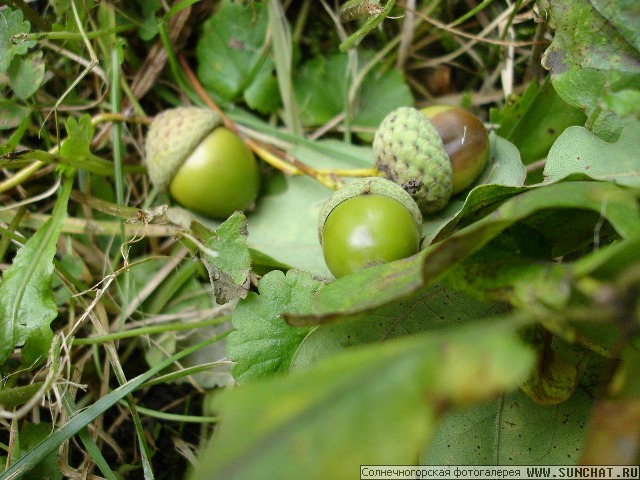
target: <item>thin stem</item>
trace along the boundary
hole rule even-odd
[[[117,26],[107,29],[83,33],[63,31],[59,32],[41,32],[24,34],[20,36],[20,40],[33,40],[37,41],[46,40],[81,40],[84,38],[93,39],[108,35],[120,33],[132,30],[137,27],[133,24]]]
[[[79,338],[73,338],[73,345],[84,345],[99,344],[147,335],[188,330],[193,330],[204,327],[223,324],[231,319],[230,315],[225,316],[203,321],[186,323],[182,322],[160,325],[153,325],[127,330],[123,330],[91,337]]]
[[[222,117],[225,127],[242,137],[251,149],[266,162],[285,173],[289,174],[301,172],[313,178],[328,188],[335,190],[339,188],[343,185],[342,181],[335,175],[331,174],[321,173],[316,169],[305,164],[290,154],[256,139],[247,138],[240,131],[235,124],[220,108],[206,91],[186,61],[185,57],[180,57],[181,64],[187,76],[193,87],[208,107],[219,113]]]

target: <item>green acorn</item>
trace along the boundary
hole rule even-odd
[[[332,274],[337,278],[365,268],[411,256],[419,251],[422,223],[422,216],[416,203],[408,193],[392,181],[380,177],[361,178],[336,191],[327,201],[321,210],[318,221],[318,233],[325,261]]]
[[[385,117],[375,134],[373,146],[377,167],[385,176],[399,185],[413,197],[423,214],[433,213],[443,208],[447,203],[452,192],[453,176],[451,163],[442,140],[434,127],[423,112],[411,107],[400,107]]]
[[[155,117],[148,130],[146,141],[146,163],[150,180],[159,191],[167,191],[182,206],[212,218],[225,219],[235,211],[253,209],[260,188],[260,174],[257,161],[251,150],[238,135],[224,127],[221,115],[209,109],[194,107],[178,107],[164,111]]]
[[[187,156],[191,154],[195,149],[208,134],[223,123],[220,115],[213,110],[196,107],[178,107],[163,111],[155,117],[149,128],[146,139],[146,161],[150,180],[161,191],[167,190],[171,181]]]

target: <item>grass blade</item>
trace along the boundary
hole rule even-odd
[[[46,455],[55,450],[64,442],[71,438],[92,421],[122,399],[136,390],[155,375],[175,362],[217,341],[225,335],[220,335],[207,340],[182,351],[168,358],[151,369],[117,388],[80,413],[73,417],[64,425],[55,431],[48,437],[4,472],[0,475],[0,480],[11,480],[19,478],[40,462]]]

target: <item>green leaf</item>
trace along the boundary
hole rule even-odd
[[[618,141],[609,144],[583,127],[570,127],[560,137],[553,146],[548,157],[544,172],[546,182],[556,181],[573,173],[581,173],[595,179],[605,180],[632,187],[640,188],[640,157],[638,153],[640,149],[640,121],[633,119],[626,119]]]
[[[45,65],[43,61],[43,53],[38,51],[12,62],[8,70],[9,77],[11,86],[17,97],[21,99],[27,99],[37,91],[42,82],[45,72]]]
[[[332,192],[311,178],[306,176],[288,178],[277,173],[266,180],[266,189],[260,198],[257,211],[249,215],[249,242],[250,246],[293,268],[297,268],[322,276],[331,277],[324,261],[317,233],[317,218],[321,207]]]
[[[306,370],[319,361],[345,349],[364,344],[374,344],[407,335],[414,335],[425,332],[440,330],[472,322],[485,321],[486,317],[504,312],[504,304],[488,303],[480,302],[464,294],[448,288],[438,283],[419,291],[408,298],[355,316],[346,321],[340,321],[340,316],[334,322],[319,326],[309,333],[296,352],[292,366],[293,370]],[[296,318],[301,318],[287,313],[285,317],[289,323],[295,322]]]
[[[142,40],[148,41],[157,35],[159,30],[159,22],[157,16],[162,6],[162,2],[159,0],[145,0],[140,2],[139,1],[141,13],[139,35]]]
[[[623,89],[616,92],[612,92],[606,95],[602,100],[603,105],[609,110],[622,117],[637,115],[638,113],[640,102],[640,90],[636,89]]]
[[[93,155],[90,149],[91,143],[94,133],[95,128],[91,121],[90,115],[85,114],[78,120],[70,116],[65,125],[68,137],[66,141],[60,146],[60,155],[67,157],[74,157],[82,159],[92,159]]]
[[[273,78],[273,62],[265,50],[268,26],[268,16],[266,6],[261,2],[252,2],[246,5],[225,0],[215,14],[203,24],[203,30],[196,46],[196,53],[198,60],[198,75],[205,88],[228,101],[237,101],[244,95],[246,100],[255,108],[263,113],[275,112],[274,106],[279,106],[279,94]]]
[[[569,105],[556,93],[551,81],[547,79],[541,87],[534,81],[526,90],[522,97],[508,104],[500,112],[492,111],[491,122],[499,124],[496,133],[513,143],[518,149],[525,165],[545,157],[555,141],[567,127],[575,125],[584,125],[586,117],[582,109]]]
[[[605,9],[609,18],[601,15],[588,0],[574,0],[552,1],[546,0],[541,3],[541,7],[548,11],[555,33],[552,43],[543,56],[543,66],[551,71],[551,77],[556,91],[568,104],[585,109],[593,129],[603,138],[614,139],[620,128],[618,117],[607,111],[602,111],[602,98],[609,93],[627,89],[640,90],[640,51],[622,35],[618,27],[622,27],[622,33],[626,33],[625,26],[629,25],[636,6],[623,14],[618,4]]]
[[[272,66],[270,62],[265,62],[261,70],[258,74],[254,82],[249,85],[244,92],[244,99],[249,107],[263,114],[266,114],[277,111],[281,104],[281,99],[277,80],[272,71]]]
[[[229,335],[227,342],[229,356],[235,363],[232,370],[234,377],[240,382],[246,381],[274,373],[287,371],[298,347],[310,329],[290,327],[282,318],[283,312],[309,313],[311,308],[311,299],[315,293],[323,284],[307,273],[292,270],[285,274],[279,271],[273,271],[264,276],[259,282],[259,294],[251,293],[236,306],[233,316],[233,324],[236,330]]]
[[[463,404],[484,400],[514,388],[527,376],[533,364],[533,354],[517,337],[513,329],[501,323],[443,331],[439,333],[391,340],[382,344],[350,349],[323,361],[310,371],[265,379],[225,392],[219,398],[220,422],[208,447],[201,452],[192,480],[216,478],[252,480],[264,478],[264,471],[274,478],[347,479],[357,477],[361,464],[412,464],[434,432],[436,417],[444,405]]]
[[[600,248],[621,237],[602,218],[601,213],[592,210],[560,209],[544,209],[510,226],[479,251],[464,259],[449,270],[443,280],[448,286],[485,300],[504,300],[525,310],[542,304],[561,308],[566,305],[571,293],[571,285],[575,277],[574,266],[566,261],[560,264],[556,259],[564,257],[571,258],[587,254],[583,259],[591,257],[595,242]],[[587,273],[581,266],[579,271]]]
[[[345,113],[350,113],[352,125],[359,127],[377,128],[386,115],[397,107],[413,104],[413,97],[401,73],[392,69],[385,69],[382,64],[376,65],[368,72],[359,88],[355,104],[349,106],[348,93],[352,82],[349,55],[344,53],[333,55],[327,59],[321,57],[308,61],[299,68],[294,80],[298,104],[302,107],[302,120],[305,126],[317,126],[325,124],[336,116]],[[373,56],[372,51],[359,52],[358,64],[366,64]]]
[[[433,440],[420,459],[420,463],[426,465],[556,465],[577,464],[593,400],[587,392],[579,390],[568,401],[554,406],[544,406],[536,404],[521,391],[513,392],[491,402],[453,410],[447,413],[439,425]]]
[[[30,32],[30,22],[23,20],[23,14],[21,10],[11,10],[10,8],[0,10],[0,72],[6,73],[14,57],[20,55],[25,55],[29,48],[35,47],[36,42],[32,40],[24,40],[22,37]]]
[[[4,99],[0,101],[0,130],[16,129],[21,123],[29,114],[29,109],[11,100]]]
[[[0,289],[0,366],[12,355],[15,348],[21,347],[24,355],[23,364],[29,367],[42,362],[47,356],[53,337],[53,333],[49,325],[57,315],[57,309],[53,293],[52,285],[54,268],[53,261],[56,251],[56,246],[66,214],[67,206],[72,186],[72,179],[67,179],[63,184],[63,189],[56,203],[51,217],[25,244],[17,253],[12,264],[4,273]]]
[[[637,21],[640,17],[640,3],[634,0],[617,0],[613,2],[606,0],[589,0],[591,4],[616,30],[625,40],[635,47],[636,50],[640,51],[640,32]]]
[[[319,318],[340,314],[354,314],[398,300],[435,281],[464,259],[478,251],[512,225],[538,212],[553,208],[562,209],[591,210],[602,214],[621,238],[632,238],[640,236],[640,212],[635,195],[631,192],[612,183],[587,181],[568,181],[527,189],[503,202],[498,208],[492,207],[490,213],[484,211],[485,216],[429,247],[412,257],[369,268],[338,279],[319,291],[314,297],[314,316]]]
[[[204,240],[206,249],[200,252],[200,257],[207,269],[216,300],[220,304],[224,304],[232,300],[245,297],[249,289],[250,277],[251,257],[247,244],[247,220],[243,213],[235,212]]]
[[[551,262],[550,259],[546,262],[533,258],[528,258],[520,253],[515,245],[497,247],[492,242],[481,250],[455,265],[442,280],[447,286],[486,301],[507,301],[514,305],[526,308],[540,296],[550,304],[563,306],[566,302],[568,293],[566,286],[568,272],[566,267]]]

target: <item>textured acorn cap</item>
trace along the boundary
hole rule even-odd
[[[321,245],[323,241],[323,233],[324,225],[328,217],[335,207],[344,201],[350,198],[361,195],[383,195],[395,199],[408,209],[414,219],[419,231],[422,231],[422,215],[418,206],[411,196],[402,188],[392,181],[381,177],[367,177],[355,181],[346,185],[335,192],[324,204],[320,212],[318,220],[318,234]]]
[[[385,176],[399,185],[413,197],[424,215],[440,210],[447,204],[452,191],[452,166],[444,145],[435,128],[424,114],[415,108],[401,107],[387,115],[377,130],[374,139],[373,148],[377,166]]]
[[[163,111],[154,118],[148,130],[145,146],[146,163],[149,176],[153,184],[160,190],[166,190],[178,169],[206,136],[215,128],[223,124],[222,116],[213,110],[197,107],[178,107]]]

